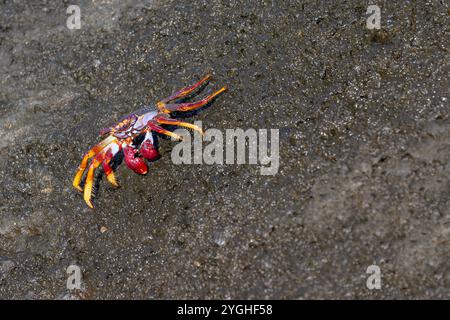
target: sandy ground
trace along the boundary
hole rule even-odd
[[[0,222],[0,299],[137,298],[141,299],[218,298],[264,299],[341,298],[450,298],[450,130],[448,92],[449,9],[446,1],[374,1],[381,7],[382,29],[377,31],[366,29],[367,1],[159,1],[75,1],[81,8],[81,30],[69,30],[66,25],[68,1],[0,1],[0,173],[1,193]],[[151,165],[147,176],[136,175],[122,164],[117,171],[122,187],[114,190],[103,178],[95,199],[96,211],[90,210],[70,183],[83,153],[99,141],[98,131],[145,104],[150,104],[211,71],[215,79],[205,92],[226,83],[231,90],[188,121],[202,120],[205,128],[280,129],[280,170],[275,176],[262,176],[257,165],[174,165],[169,155],[176,142],[160,139],[162,158]],[[83,272],[82,289],[73,291],[66,290],[67,266],[77,264]],[[366,268],[374,263],[381,268],[382,289],[368,290]]]

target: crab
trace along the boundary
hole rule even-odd
[[[227,90],[226,86],[200,100],[193,102],[184,102],[176,101],[181,99],[185,100],[207,84],[211,77],[210,73],[195,84],[179,90],[168,97],[157,102],[155,106],[147,106],[125,117],[116,124],[100,131],[100,136],[105,137],[102,141],[89,150],[83,157],[73,181],[73,186],[83,193],[84,200],[90,208],[94,208],[91,200],[95,170],[101,165],[108,181],[115,187],[119,187],[112,165],[113,158],[122,151],[126,165],[136,173],[144,175],[148,172],[148,166],[145,159],[152,162],[160,157],[153,137],[153,133],[164,135],[178,140],[182,140],[181,136],[164,128],[160,125],[168,125],[184,127],[197,131],[203,135],[202,129],[195,125],[171,117],[172,112],[183,112],[196,110],[207,105],[219,95]],[[83,189],[80,184],[87,167],[88,168]],[[88,167],[88,162],[92,159]]]

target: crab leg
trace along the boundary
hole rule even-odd
[[[183,140],[183,138],[181,136],[174,133],[159,126],[157,122],[152,120],[147,123],[147,125],[148,129],[152,131],[172,137],[177,140]]]
[[[89,159],[97,154],[101,151],[107,146],[113,142],[117,140],[114,136],[109,136],[101,142],[95,146],[85,154],[78,169],[73,181],[73,186],[80,191],[83,191],[81,187],[79,185],[82,178],[84,172],[87,166],[88,162]]]
[[[119,144],[115,143],[111,145],[111,146],[106,152],[105,158],[102,163],[103,169],[106,175],[107,180],[115,187],[119,187],[119,185],[116,180],[114,172],[110,166],[110,162],[115,155],[121,150],[121,146]]]
[[[211,79],[212,75],[208,74],[195,84],[191,86],[182,89],[174,93],[170,96],[160,101],[164,104],[173,100],[179,99],[185,97],[191,93],[199,87],[205,82]]]
[[[193,124],[185,122],[180,121],[176,119],[169,118],[162,116],[157,116],[152,120],[154,120],[160,124],[174,125],[184,127],[197,131],[202,135],[204,134],[203,130],[199,127]]]
[[[223,92],[227,90],[227,87],[222,87],[221,89],[206,97],[199,101],[186,103],[172,104],[165,105],[163,110],[161,111],[167,114],[176,111],[189,111],[202,107],[206,105]]]
[[[104,160],[107,152],[104,150],[97,154],[94,159],[91,163],[89,167],[88,171],[84,188],[84,199],[87,204],[90,208],[94,208],[93,207],[91,200],[93,183],[94,176],[94,172]]]

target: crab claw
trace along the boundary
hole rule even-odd
[[[155,160],[159,158],[159,153],[153,144],[152,132],[147,132],[144,140],[141,144],[140,150],[139,151],[142,156],[150,161],[151,161]]]
[[[142,156],[150,161],[152,161],[158,159],[160,155],[159,154],[159,153],[152,143],[148,140],[145,140],[141,145],[140,149],[140,153]]]
[[[138,156],[138,151],[134,148],[130,146],[126,146],[123,148],[124,154],[125,162],[127,166],[135,172],[139,174],[146,174],[148,171],[148,167],[144,159],[144,158]]]

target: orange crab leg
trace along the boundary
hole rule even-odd
[[[223,87],[219,90],[208,96],[199,101],[186,103],[173,104],[169,104],[164,106],[164,110],[161,110],[165,113],[170,113],[176,111],[190,111],[196,109],[197,109],[206,105],[219,95],[227,90],[227,86]]]
[[[114,136],[109,136],[101,142],[95,146],[85,154],[78,169],[73,181],[73,186],[80,191],[83,191],[81,187],[79,185],[82,178],[84,172],[87,166],[88,162],[89,159],[97,154],[101,151],[107,146],[113,142],[117,140]]]
[[[114,148],[113,145],[106,153],[105,158],[102,163],[103,169],[107,179],[114,187],[118,187],[120,186],[117,182],[114,172],[111,167],[110,164],[111,159],[116,155],[119,150],[120,152],[121,146],[117,144],[115,145],[118,147]]]
[[[94,172],[105,159],[106,157],[106,152],[102,151],[96,155],[94,159],[91,163],[89,167],[84,188],[84,192],[83,196],[85,201],[90,208],[94,208],[91,201],[92,191],[94,176]]]
[[[173,125],[184,127],[197,131],[202,135],[204,134],[203,130],[199,127],[196,125],[189,123],[180,121],[176,119],[168,118],[167,118],[163,116],[157,116],[152,120],[154,120],[160,124],[164,124]]]
[[[177,140],[183,140],[183,138],[179,135],[172,132],[161,127],[156,123],[158,122],[149,121],[147,124],[149,130],[162,134],[172,137]]]
[[[212,74],[208,74],[205,76],[199,81],[193,85],[182,89],[172,94],[172,95],[167,98],[160,100],[164,104],[173,100],[179,99],[185,97],[201,86],[204,83],[212,78]]]

